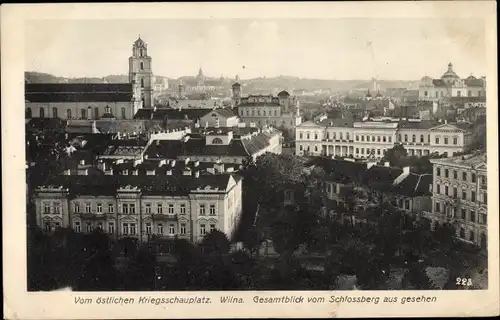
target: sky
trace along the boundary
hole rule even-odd
[[[238,19],[222,20],[211,19],[125,20],[31,20],[25,24],[25,70],[43,72],[66,77],[101,77],[112,74],[128,74],[128,58],[132,52],[132,45],[139,35],[148,45],[148,53],[152,58],[153,71],[155,75],[177,78],[181,76],[196,75],[201,66],[206,76],[215,77],[226,76],[234,78],[237,74],[243,79],[284,75],[306,78],[347,80],[356,79],[417,80],[424,76],[439,77],[445,72],[449,62],[453,63],[455,72],[464,78],[472,74],[479,76],[486,74],[484,20],[468,18],[440,20],[424,18],[397,19],[391,18],[350,18],[346,19],[293,19],[271,20]]]

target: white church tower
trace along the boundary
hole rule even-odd
[[[154,103],[153,94],[154,88],[152,66],[152,59],[147,52],[147,45],[140,37],[134,42],[132,55],[129,59],[129,81],[136,84],[140,93],[143,108],[152,108]]]

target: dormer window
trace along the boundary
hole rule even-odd
[[[214,138],[212,141],[212,144],[223,144],[223,143],[222,139],[218,138]]]

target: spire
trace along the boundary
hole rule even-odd
[[[451,62],[448,64],[448,72],[453,72],[453,66]]]

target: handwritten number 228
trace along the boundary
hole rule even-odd
[[[467,286],[472,286],[472,279],[470,278],[456,278],[456,285]]]

